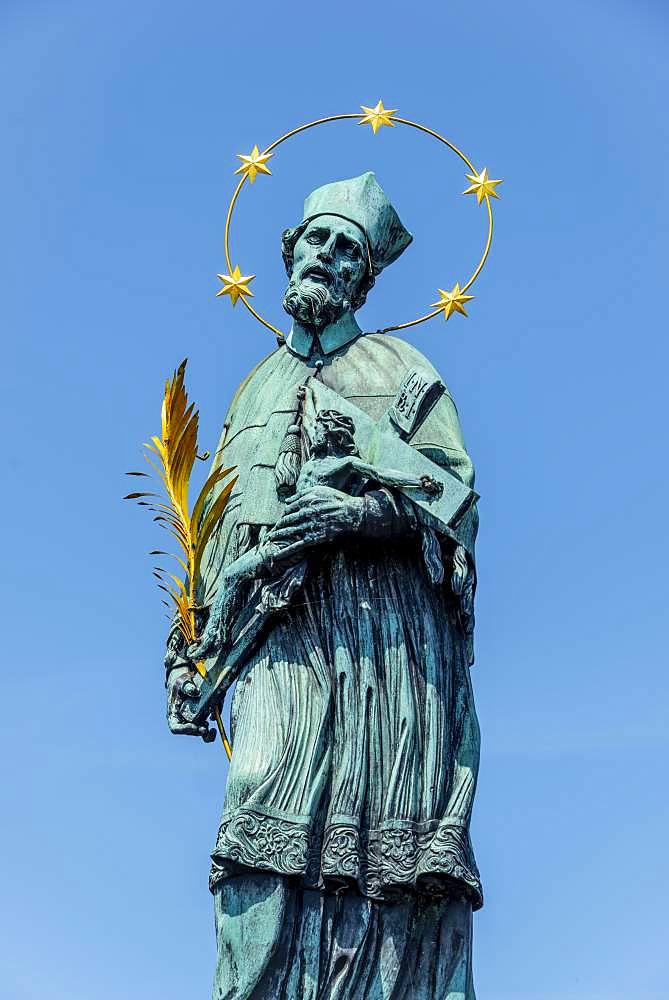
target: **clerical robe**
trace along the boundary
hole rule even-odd
[[[450,586],[453,541],[443,539],[444,583],[432,583],[421,551],[420,528],[407,502],[389,495],[399,527],[389,539],[351,537],[311,550],[305,585],[273,623],[240,672],[231,707],[232,756],[220,826],[214,850],[210,884],[216,898],[219,962],[214,993],[215,998],[323,997],[356,1000],[409,997],[471,1000],[471,912],[482,904],[480,880],[470,844],[469,825],[478,767],[479,737],[469,673],[469,646],[458,597]],[[314,372],[314,362],[281,347],[260,363],[240,387],[229,410],[215,463],[237,467],[239,480],[207,554],[204,570],[204,604],[213,601],[224,567],[260,539],[283,513],[273,472],[287,428],[295,419],[298,387]],[[382,417],[411,366],[436,374],[427,360],[411,346],[385,334],[364,335],[323,359],[321,381],[375,419]],[[410,443],[471,487],[474,478],[452,399],[446,390]]]

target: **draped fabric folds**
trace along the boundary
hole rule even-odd
[[[242,865],[300,877],[306,886],[333,888],[349,884],[369,898],[388,899],[407,889],[440,894],[455,886],[478,907],[482,895],[469,841],[468,826],[478,763],[478,732],[468,671],[447,591],[428,582],[417,543],[368,544],[321,557],[303,591],[242,672],[235,691],[232,713],[233,754],[220,830],[213,855],[212,888]]]
[[[215,894],[215,914],[219,956],[212,1000],[389,1000],[474,1000],[471,966],[471,909],[465,901],[447,897],[431,899],[411,897],[392,903],[377,903],[351,893],[327,894],[312,890],[303,890],[284,877],[251,875],[223,882]]]
[[[322,998],[348,1000],[419,998],[471,1000],[471,912],[482,904],[481,886],[468,833],[478,767],[479,735],[470,682],[468,650],[450,581],[452,552],[444,539],[445,584],[431,583],[416,531],[389,541],[357,541],[312,552],[304,585],[269,629],[238,677],[232,704],[233,753],[220,827],[212,857],[211,886],[216,902],[219,963],[214,991],[215,1000]],[[282,348],[265,360],[242,385],[231,408],[214,464],[237,465],[240,481],[205,559],[203,602],[213,600],[224,567],[281,515],[273,473],[281,441],[294,418],[297,388],[314,368]],[[409,367],[418,364],[435,371],[416,350],[392,337],[369,334],[324,364],[321,380],[377,420],[386,410]],[[472,487],[474,478],[452,399],[446,391],[411,443]]]

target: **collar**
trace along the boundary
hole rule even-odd
[[[353,313],[349,310],[341,316],[338,321],[327,326],[318,335],[294,320],[291,330],[286,339],[286,345],[291,352],[307,360],[312,354],[321,354],[325,356],[333,353],[351,342],[360,336],[362,332],[356,321]]]

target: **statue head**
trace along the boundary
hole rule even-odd
[[[412,239],[372,173],[368,172],[358,177],[325,185],[310,194],[305,202],[302,222],[297,227],[284,231],[282,238],[282,254],[289,280],[283,303],[285,310],[303,325],[319,330],[337,321],[347,312],[354,312],[363,305],[376,277],[385,266],[397,259]]]
[[[311,439],[311,455],[316,458],[329,457],[343,457],[357,454],[354,435],[355,427],[353,420],[349,417],[334,410],[320,410],[316,416]]]

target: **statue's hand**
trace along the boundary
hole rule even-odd
[[[217,653],[223,644],[224,640],[226,609],[230,599],[230,595],[224,580],[212,608],[204,632],[199,640],[189,646],[187,650],[187,656],[193,662],[204,659]]]
[[[286,506],[285,512],[265,540],[270,544],[279,546],[277,559],[284,560],[293,557],[314,546],[332,541],[343,536],[355,533],[361,526],[365,509],[363,497],[354,497],[328,486],[317,486],[297,494]]]
[[[276,541],[272,538],[271,534],[281,522],[280,520],[270,531],[262,543],[258,544],[259,567],[258,576],[265,578],[277,577],[302,561],[302,555],[294,550],[291,543],[293,539],[292,534],[288,540],[284,539]]]
[[[205,725],[197,725],[184,719],[181,713],[184,702],[198,696],[198,690],[192,679],[192,673],[189,667],[178,667],[170,671],[166,682],[167,692],[167,720],[170,731],[175,734],[201,736],[205,742],[212,742],[216,737],[216,732]]]

